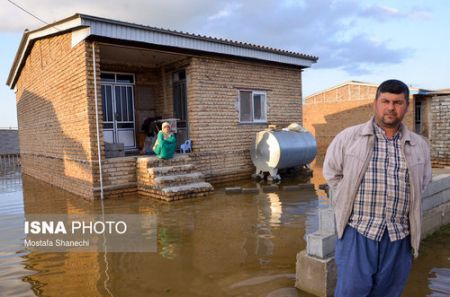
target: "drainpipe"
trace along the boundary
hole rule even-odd
[[[102,165],[101,159],[100,144],[99,126],[98,109],[98,103],[97,84],[96,63],[95,42],[92,42],[93,64],[94,87],[95,106],[96,124],[97,143],[98,155],[99,170],[100,186],[100,195],[102,201],[104,199],[103,186]]]

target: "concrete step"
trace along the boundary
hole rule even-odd
[[[162,194],[167,197],[182,196],[188,196],[194,194],[204,193],[208,192],[212,192],[214,189],[211,184],[210,184],[206,182],[195,182],[197,183],[193,183],[176,186],[166,187],[161,190]]]
[[[157,176],[155,177],[164,176],[190,173],[195,169],[194,165],[190,164],[187,164],[183,165],[168,166],[162,167],[156,167],[148,168],[148,172],[150,176]]]
[[[186,174],[171,175],[163,176],[154,178],[154,180],[155,184],[161,186],[159,187],[171,186],[187,184],[189,184],[197,182],[201,182],[205,179],[204,178],[203,174],[198,172],[195,172]]]
[[[191,158],[186,154],[175,154],[173,158],[166,160],[157,158],[156,156],[151,156],[147,158],[147,166],[148,168],[161,167],[173,166],[180,165],[185,165],[191,163]]]

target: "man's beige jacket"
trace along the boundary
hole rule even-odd
[[[327,149],[323,167],[323,174],[331,190],[332,196],[332,204],[335,212],[337,235],[341,238],[352,211],[354,202],[359,186],[371,160],[374,143],[373,118],[366,123],[348,128],[338,134]],[[411,199],[409,217],[411,240],[414,256],[417,257],[420,243],[422,216],[422,201],[421,196],[425,188],[431,180],[431,164],[429,147],[424,138],[408,130],[405,125],[401,125],[401,148],[405,157],[409,173],[411,189],[410,198]]]

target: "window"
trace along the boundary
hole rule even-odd
[[[261,122],[267,122],[266,101],[266,93],[259,91],[239,91],[239,110],[240,122],[244,123]]]
[[[179,70],[181,71],[174,72],[173,75],[173,81],[176,82],[186,80],[186,74],[185,70]]]
[[[112,73],[105,72],[101,72],[101,81],[105,83],[117,83],[130,84],[134,84],[134,75],[132,74]]]

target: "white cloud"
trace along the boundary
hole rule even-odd
[[[416,10],[408,13],[408,17],[414,20],[429,20],[433,18],[433,16],[431,12],[424,10]]]
[[[241,7],[241,4],[236,2],[232,2],[227,4],[226,4],[224,8],[220,10],[216,13],[208,17],[208,21],[215,21],[224,18],[228,17],[234,13],[235,11]]]
[[[425,9],[417,8],[406,10],[402,10],[392,7],[378,5],[374,5],[366,8],[362,10],[362,16],[366,16],[380,20],[387,20],[397,18],[407,18],[415,20],[428,20],[432,18],[431,12]]]
[[[224,18],[230,15],[230,11],[225,9],[223,10],[222,10],[213,15],[208,17],[209,22],[210,21],[213,21],[219,19]]]

